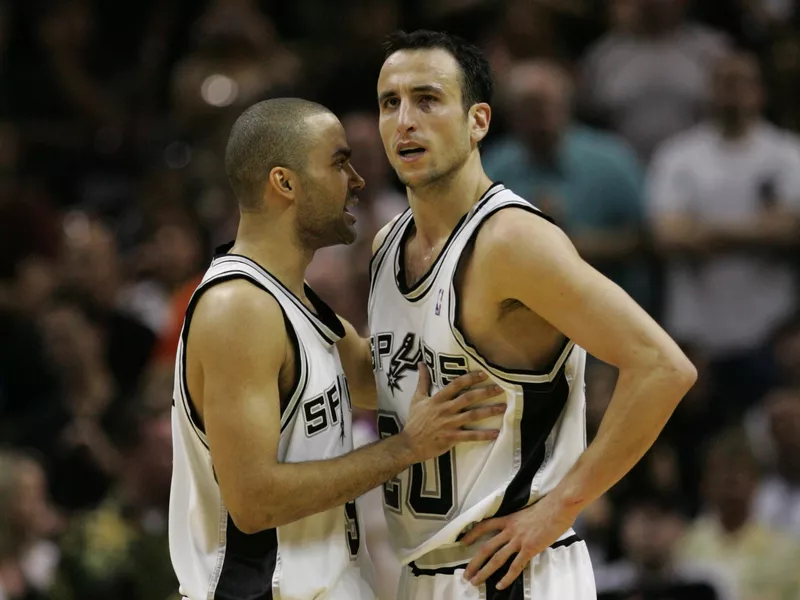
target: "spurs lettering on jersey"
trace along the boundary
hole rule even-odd
[[[304,402],[303,408],[306,436],[312,437],[326,430],[330,427],[339,425],[341,430],[340,435],[343,443],[345,439],[345,416],[343,411],[347,408],[348,414],[352,408],[347,381],[345,375],[339,375],[331,386],[324,392]]]
[[[420,360],[425,363],[429,371],[433,385],[443,387],[461,375],[468,373],[466,356],[437,353],[428,346],[413,333],[408,333],[403,336],[403,341],[399,349],[393,354],[393,346],[394,334],[389,332],[370,335],[370,346],[372,350],[372,360],[373,370],[385,372],[386,384],[392,391],[398,391],[407,386],[401,383],[406,377],[409,371],[417,371]],[[388,370],[384,368],[384,363],[388,362]]]

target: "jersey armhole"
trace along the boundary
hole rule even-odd
[[[542,385],[545,389],[552,385],[572,350],[575,344],[565,336],[563,343],[559,348],[553,359],[545,368],[540,370],[514,369],[507,368],[493,363],[481,355],[468,339],[461,328],[458,310],[458,292],[456,283],[460,272],[464,264],[462,259],[466,256],[471,256],[474,244],[480,231],[492,216],[506,208],[519,208],[535,215],[557,226],[553,219],[529,204],[516,201],[494,207],[481,220],[470,234],[465,246],[470,252],[464,252],[458,257],[451,282],[451,304],[450,327],[458,344],[480,364],[495,376],[508,382],[526,385]]]
[[[215,286],[226,282],[239,279],[244,280],[260,289],[274,298],[281,311],[288,338],[292,346],[294,354],[294,372],[292,388],[285,403],[282,398],[280,407],[281,423],[281,430],[284,426],[284,421],[289,421],[297,403],[297,399],[301,397],[308,379],[308,372],[305,354],[294,327],[279,300],[270,290],[250,277],[242,273],[229,273],[209,281],[198,288],[193,295],[187,307],[184,323],[181,333],[183,355],[180,366],[181,371],[180,376],[182,389],[186,404],[184,408],[191,424],[200,438],[204,445],[208,446],[204,426],[189,392],[187,376],[187,345],[189,329],[194,311],[200,299],[205,292]]]

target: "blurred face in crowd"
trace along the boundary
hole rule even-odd
[[[642,503],[634,506],[624,514],[622,526],[622,540],[625,552],[629,559],[645,568],[653,570],[663,567],[669,563],[674,546],[683,533],[684,523],[683,519],[677,512],[667,511],[660,507],[647,503]]]
[[[768,413],[770,425],[776,447],[783,467],[791,470],[800,479],[800,388],[787,388],[773,391],[768,396],[765,401]]]
[[[553,151],[570,120],[571,84],[567,73],[552,63],[544,62],[529,62],[519,64],[511,69],[509,79],[512,123],[516,132],[521,135],[535,152],[548,153]]]
[[[117,248],[113,233],[103,224],[80,213],[65,217],[64,224],[64,251],[62,271],[67,286],[83,293],[102,306],[110,306],[114,304],[120,273],[120,268],[117,253]]]
[[[69,304],[61,304],[52,307],[43,314],[40,323],[47,352],[54,365],[58,368],[59,372],[66,376],[75,375],[82,371],[86,365],[98,363],[103,352],[101,333],[93,323],[89,322],[83,313]]]
[[[437,49],[400,50],[389,56],[383,65],[378,81],[379,127],[386,155],[403,184],[412,189],[419,188],[450,178],[462,168],[479,142],[487,134],[490,117],[489,104],[479,103],[465,110],[462,101],[462,72],[456,60],[447,50]]]
[[[300,186],[296,196],[298,234],[307,247],[316,249],[337,244],[350,244],[356,239],[355,218],[347,209],[357,203],[356,193],[364,187],[364,181],[356,171],[350,161],[350,151],[342,124],[332,113],[321,113],[311,117],[315,138],[304,169],[298,178]]]
[[[645,28],[649,30],[653,29],[658,30],[671,27],[679,23],[683,16],[685,0],[638,0],[638,7],[641,23]]]
[[[50,501],[47,489],[47,481],[43,470],[36,461],[28,457],[12,454],[0,454],[0,522],[0,556],[19,551],[25,543],[33,539],[48,536],[56,531],[60,522],[58,515]]]
[[[172,470],[172,444],[170,415],[167,413],[147,419],[141,424],[141,441],[129,454],[126,470],[138,479],[140,486],[144,486],[147,495],[146,499],[152,502],[168,502]]]
[[[753,57],[745,54],[738,54],[722,58],[714,69],[712,79],[712,107],[715,113],[722,122],[727,125],[741,125],[759,115],[762,109],[764,99],[760,78],[760,71],[757,63]]]
[[[758,483],[758,473],[755,460],[744,447],[735,451],[712,447],[706,462],[706,470],[703,485],[704,493],[708,502],[719,515],[723,523],[733,527],[743,524],[750,512],[750,504]],[[741,444],[746,444],[748,440],[744,439]]]
[[[343,117],[342,122],[353,153],[353,161],[359,165],[359,172],[369,184],[368,191],[379,192],[384,185],[388,185],[389,166],[384,153],[380,135],[375,125],[375,119],[373,115],[365,113],[353,113]]]

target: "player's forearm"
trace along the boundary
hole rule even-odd
[[[415,462],[414,456],[401,434],[359,449],[335,459],[297,463],[284,463],[273,466],[263,488],[264,492],[261,498],[252,502],[249,512],[252,520],[247,528],[256,531],[283,525],[346,503],[389,480]]]
[[[578,512],[601,496],[624,476],[641,458],[655,441],[677,405],[696,380],[696,372],[687,360],[671,365],[621,369],[615,391],[596,437],[562,481],[552,492],[567,507]]]

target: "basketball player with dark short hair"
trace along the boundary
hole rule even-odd
[[[400,435],[353,452],[350,404],[375,406],[375,389],[367,344],[304,283],[304,273],[316,249],[355,240],[354,217],[348,212],[364,182],[350,163],[350,152],[340,120],[322,106],[299,99],[275,99],[256,104],[241,115],[232,128],[225,156],[226,170],[242,214],[235,243],[220,248],[187,307],[176,363],[173,417],[174,462],[169,522],[170,551],[182,595],[190,600],[312,600],[373,600],[372,567],[362,541],[363,528],[354,499],[414,464],[441,455],[457,442],[484,443],[496,437],[497,430],[468,427],[503,413],[503,405],[491,402],[501,391],[479,373],[464,374],[429,398],[427,377],[421,377],[409,417]]]
[[[437,390],[467,372],[482,368],[504,390],[507,411],[487,424],[500,430],[497,440],[463,443],[438,457],[412,466],[384,485],[385,512],[398,556],[403,565],[398,594],[401,600],[495,599],[584,600],[597,597],[587,548],[571,528],[578,514],[624,476],[649,448],[696,377],[696,369],[667,334],[627,294],[581,259],[566,235],[550,219],[499,182],[491,182],[482,168],[479,147],[491,127],[492,78],[487,60],[477,48],[449,34],[419,31],[392,35],[378,80],[379,126],[387,157],[406,188],[411,208],[394,219],[376,236],[372,265],[369,316],[381,435],[390,439],[410,420],[409,407],[417,385],[417,362],[424,362]],[[584,374],[586,351],[619,368],[619,380],[596,439],[586,448]]]

